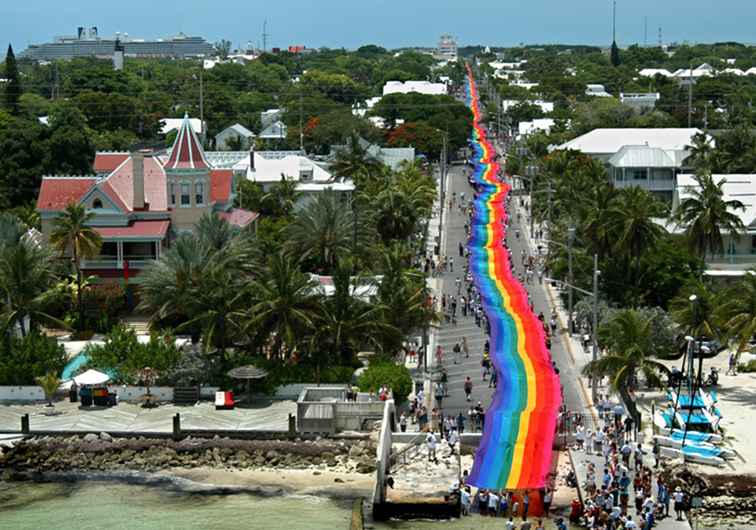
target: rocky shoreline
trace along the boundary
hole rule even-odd
[[[315,476],[325,473],[342,473],[360,475],[369,475],[375,472],[375,447],[372,441],[318,439],[314,440],[242,440],[223,438],[187,438],[180,441],[144,438],[113,438],[104,433],[99,435],[89,434],[82,437],[44,437],[25,439],[0,453],[0,477],[6,480],[22,480],[35,479],[50,480],[111,479],[144,484],[158,480],[182,490],[194,488],[198,492],[232,493],[240,487],[233,486],[192,485],[180,478],[167,476],[173,469],[189,470],[201,468],[227,472],[246,471],[300,471]],[[267,494],[266,488],[257,488],[254,493]],[[243,486],[241,490],[248,491],[256,486]],[[273,489],[271,494],[281,490]]]

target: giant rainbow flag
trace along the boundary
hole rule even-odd
[[[544,487],[551,469],[552,447],[561,397],[559,379],[552,366],[550,351],[546,348],[543,325],[530,309],[527,292],[512,273],[507,250],[504,244],[506,215],[505,202],[510,186],[498,180],[499,166],[495,160],[495,151],[482,125],[477,90],[472,72],[468,66],[468,102],[474,117],[472,142],[474,168],[472,177],[478,191],[474,201],[469,244],[471,273],[481,296],[481,302],[490,324],[490,355],[497,374],[497,387],[490,406],[485,413],[485,424],[480,446],[477,451],[469,483],[480,488],[518,490]]]

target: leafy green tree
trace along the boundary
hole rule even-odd
[[[42,175],[55,170],[50,160],[48,137],[49,131],[35,120],[31,121],[22,119],[12,118],[5,122],[0,115],[0,151],[3,155],[0,159],[0,209],[7,209],[36,200],[41,182]]]
[[[21,110],[19,103],[20,98],[22,94],[22,89],[20,81],[18,67],[13,49],[9,43],[5,60],[5,77],[7,80],[4,88],[4,100],[5,108],[13,115],[19,115]]]
[[[402,365],[398,365],[391,361],[381,360],[371,362],[369,367],[361,374],[358,380],[358,385],[362,391],[377,393],[384,384],[390,389],[397,404],[402,404],[412,390],[412,378],[407,368]]]
[[[53,172],[75,175],[92,174],[91,166],[95,154],[95,150],[85,117],[79,109],[71,102],[59,102],[52,107],[50,115],[50,137],[48,146],[50,165]]]
[[[722,305],[723,294],[713,290],[699,278],[682,287],[679,295],[670,302],[671,315],[681,328],[694,337],[701,337],[709,339],[719,339],[724,335],[716,309]],[[696,296],[694,300],[690,300],[692,296]]]
[[[114,327],[106,336],[104,344],[91,344],[84,349],[88,357],[87,367],[105,371],[113,377],[115,382],[120,382],[128,384],[136,384],[140,379],[140,371],[148,366],[160,373],[168,372],[177,365],[183,354],[176,348],[173,338],[169,336],[152,335],[149,342],[145,344],[139,342],[134,330],[122,325]]]
[[[726,182],[724,178],[716,183],[710,174],[701,172],[695,176],[698,187],[690,190],[690,196],[684,198],[680,203],[675,214],[679,224],[685,228],[685,232],[690,248],[703,258],[709,255],[721,255],[725,252],[724,244],[723,231],[731,237],[737,240],[746,229],[740,217],[735,212],[746,208],[741,201],[734,199],[725,201],[723,187]]]
[[[67,362],[67,355],[63,347],[55,338],[46,336],[37,331],[33,331],[24,337],[11,336],[0,342],[0,385],[34,385],[36,377],[41,376],[49,372],[60,374]]]
[[[621,61],[620,58],[620,54],[619,49],[615,41],[613,41],[611,48],[610,54],[610,58],[611,62],[614,67],[618,67]]]
[[[94,215],[92,212],[87,212],[86,207],[81,204],[70,203],[59,217],[55,219],[50,239],[51,244],[63,255],[70,252],[73,266],[76,272],[77,301],[78,321],[79,331],[82,331],[85,324],[84,313],[84,307],[82,302],[83,288],[82,290],[83,281],[81,267],[81,260],[93,258],[99,254],[102,244],[101,238],[98,232],[88,225]]]

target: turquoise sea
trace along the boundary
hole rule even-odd
[[[166,530],[211,529],[234,530],[348,530],[351,517],[351,503],[312,496],[284,496],[268,498],[244,494],[230,495],[200,495],[168,492],[152,487],[86,481],[77,483],[34,484],[30,483],[0,483],[0,529],[25,530],[140,530],[147,529]],[[452,521],[420,521],[367,524],[366,528],[378,530],[429,530],[434,529],[457,530],[484,530],[504,528],[504,520],[475,517]]]

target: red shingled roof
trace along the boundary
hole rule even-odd
[[[165,165],[165,169],[208,169],[210,166],[206,159],[201,145],[193,129],[189,120],[188,115],[185,115],[173,146],[171,154]]]
[[[227,203],[231,195],[233,176],[233,170],[227,169],[213,169],[210,174],[211,182],[211,202]]]
[[[129,158],[129,153],[116,153],[98,152],[95,157],[94,164],[93,164],[95,173],[99,174],[110,173],[120,166],[125,160]]]
[[[170,220],[159,220],[157,221],[134,221],[127,226],[117,227],[94,227],[101,237],[106,239],[110,238],[129,237],[162,238],[166,236],[170,224]]]
[[[71,203],[78,203],[85,194],[96,184],[96,178],[80,178],[72,177],[70,178],[44,178],[42,181],[36,207],[40,210],[61,210]]]

